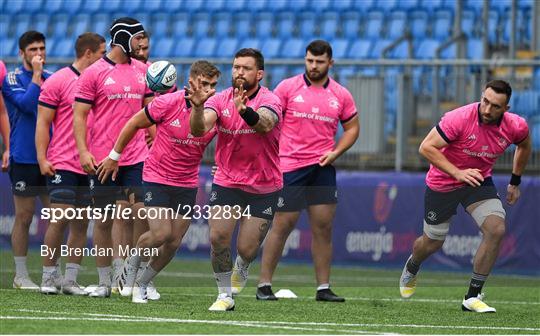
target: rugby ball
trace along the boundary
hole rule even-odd
[[[170,62],[166,61],[158,61],[151,64],[148,68],[146,74],[146,81],[147,85],[152,91],[157,92],[165,92],[171,89],[175,85],[177,78],[177,72],[175,67]]]

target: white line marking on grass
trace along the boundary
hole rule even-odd
[[[450,329],[496,330],[503,330],[534,331],[540,331],[540,328],[530,327],[487,326],[464,326],[460,325],[456,326],[444,325],[432,325],[410,324],[386,324],[364,323],[342,323],[320,322],[300,322],[278,321],[219,321],[197,320],[187,320],[153,317],[142,317],[119,315],[113,315],[117,318],[145,319],[160,322],[194,323],[226,324],[243,323],[258,325],[264,324],[269,325],[288,325],[290,324],[306,326],[325,326],[348,327],[370,327],[374,328],[387,327],[405,328]],[[13,311],[40,313],[50,314],[75,315],[74,314],[92,316],[112,316],[105,314],[82,313],[68,312],[63,312],[47,311],[23,309],[14,309]],[[359,331],[358,332],[363,333],[363,331]]]
[[[60,315],[74,315],[93,316],[91,317],[68,317],[64,316],[60,317],[54,316],[0,316],[0,319],[44,320],[67,320],[94,321],[133,322],[156,322],[183,323],[187,324],[191,323],[223,325],[260,328],[312,331],[331,332],[366,334],[375,334],[370,331],[366,331],[346,329],[325,328],[299,327],[289,326],[289,324],[298,324],[295,322],[269,323],[262,321],[226,321],[204,320],[182,319],[151,317],[146,316],[140,317],[129,315],[114,315],[91,313],[60,312],[23,309],[18,309],[14,311]],[[338,323],[335,327],[339,327]]]

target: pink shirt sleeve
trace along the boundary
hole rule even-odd
[[[437,127],[439,134],[442,130],[442,135],[445,141],[450,142],[455,140],[460,136],[460,131],[464,128],[461,121],[465,119],[459,117],[460,110],[452,110],[454,111],[447,112],[442,118]]]
[[[339,117],[342,123],[345,123],[350,120],[357,114],[357,110],[354,99],[348,90],[343,90],[343,102],[342,100],[343,107],[341,110],[340,117]]]
[[[218,119],[221,117],[222,107],[222,103],[224,94],[218,94],[211,97],[206,101],[204,105],[205,109],[208,108],[213,110],[216,112]]]
[[[161,123],[164,117],[164,113],[170,105],[170,100],[167,95],[163,95],[156,98],[149,103],[146,109],[147,114],[152,120],[154,122],[157,124]]]
[[[286,84],[286,81],[281,81],[278,85],[274,90],[273,92],[279,99],[280,100],[283,111],[287,111],[287,104],[288,96],[287,94],[289,91]]]
[[[282,105],[280,99],[277,95],[274,94],[269,91],[268,94],[265,94],[261,101],[260,107],[266,107],[274,111],[277,115],[280,120],[282,119]]]
[[[529,129],[527,123],[524,118],[520,117],[516,119],[517,126],[516,124],[514,136],[512,140],[514,144],[518,144],[525,140],[529,134]]]
[[[0,61],[0,89],[2,88],[2,84],[7,73],[7,70],[3,61]]]
[[[75,96],[75,100],[81,102],[93,105],[96,97],[96,82],[93,74],[89,71],[84,71],[80,77],[77,82],[77,87]]]
[[[39,98],[39,102],[47,104],[49,108],[57,107],[60,103],[60,93],[58,89],[57,80],[56,82],[56,77],[54,77],[44,82],[41,88],[41,92]]]

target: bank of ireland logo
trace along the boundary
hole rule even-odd
[[[436,212],[432,211],[429,211],[427,215],[428,220],[429,220],[433,222],[437,220],[437,216]]]
[[[279,197],[278,200],[277,206],[280,208],[284,206],[285,204],[284,205],[284,201],[283,197]]]
[[[209,201],[212,202],[216,200],[217,198],[217,193],[216,191],[212,191],[210,196]]]
[[[58,184],[62,182],[61,175],[57,174],[55,174],[54,178],[51,182],[51,183],[56,184]]]
[[[152,199],[152,192],[146,192],[145,197],[145,202],[150,202]]]
[[[25,181],[18,181],[17,183],[16,181],[15,188],[17,191],[21,191],[21,192],[26,190],[26,185]]]

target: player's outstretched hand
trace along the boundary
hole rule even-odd
[[[206,91],[201,83],[201,79],[199,76],[195,81],[190,78],[188,82],[189,82],[189,87],[184,87],[185,91],[187,92],[186,99],[189,100],[194,107],[199,107],[203,105],[206,101],[210,97],[215,94],[216,90],[212,89]]]
[[[325,153],[324,155],[319,158],[319,165],[323,167],[329,165],[331,165],[337,158],[338,157],[336,153],[332,151]]]
[[[247,106],[246,106],[248,99],[246,92],[243,86],[241,84],[240,88],[235,88],[234,91],[234,101],[237,111],[241,114],[243,114]]]
[[[519,186],[509,184],[507,188],[507,194],[506,199],[508,204],[511,205],[515,204],[518,199],[519,199],[520,195],[520,191]]]
[[[80,160],[81,166],[85,172],[89,175],[95,175],[96,173],[96,168],[97,164],[95,159],[93,155],[89,152],[88,151],[80,155]]]
[[[108,177],[111,176],[112,180],[115,181],[117,176],[118,170],[118,161],[112,160],[111,158],[107,157],[99,164],[99,166],[97,170],[98,179],[102,185],[103,184],[104,184]]]
[[[41,174],[45,176],[54,176],[55,174],[55,169],[53,165],[50,161],[46,160],[38,161]]]
[[[468,169],[460,170],[455,174],[454,178],[460,182],[464,182],[471,186],[475,187],[480,186],[484,179],[481,173],[481,170],[475,168],[473,169]]]

